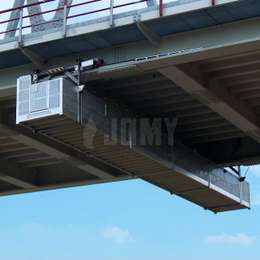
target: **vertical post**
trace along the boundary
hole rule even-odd
[[[81,123],[81,93],[80,89],[81,77],[81,63],[79,60],[77,67],[77,95],[77,121],[80,125]]]
[[[63,37],[66,37],[67,31],[67,14],[68,4],[68,0],[64,0],[64,7],[63,22]]]
[[[208,183],[208,187],[210,190],[211,186],[211,172],[210,170],[209,174],[208,178],[209,176]]]
[[[214,0],[212,0],[212,6],[215,6],[216,5],[216,1]]]
[[[114,0],[110,0],[110,27],[113,27],[114,23],[113,16],[113,12]]]
[[[240,204],[242,204],[243,200],[243,185],[242,187],[243,183],[241,182],[239,182],[239,186],[240,200]]]
[[[159,14],[161,18],[163,15],[163,0],[159,0]]]
[[[19,29],[18,44],[21,45],[22,45],[23,39],[23,34],[22,36],[23,32],[23,5],[20,9],[19,18]]]
[[[82,71],[81,61],[79,60],[77,67],[76,65],[77,79],[77,85],[76,89],[77,91],[77,122],[80,124],[84,123],[83,122],[83,91],[84,87],[85,86],[81,85],[81,69]]]

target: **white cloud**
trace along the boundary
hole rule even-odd
[[[233,245],[237,245],[248,246],[253,245],[256,241],[256,237],[241,233],[237,233],[239,234],[230,235],[232,234],[224,234],[208,236],[207,238],[207,242],[211,244],[220,244]]]
[[[108,227],[102,232],[102,236],[105,238],[110,240],[116,243],[121,244],[128,242],[132,240],[131,236],[128,230],[129,229],[123,229],[119,227],[115,226],[111,226],[113,227]]]

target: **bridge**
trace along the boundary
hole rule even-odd
[[[249,185],[241,173],[240,166],[260,164],[260,128],[259,123],[260,105],[260,59],[260,2],[255,0],[211,0],[145,1],[94,0],[90,1],[50,1],[17,0],[12,8],[0,11],[1,38],[0,47],[0,195],[7,195],[140,178],[169,192],[175,194],[214,212],[250,208],[250,196]],[[52,15],[50,19],[45,20],[46,15]]]

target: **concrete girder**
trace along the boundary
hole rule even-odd
[[[4,125],[0,124],[1,133],[5,133],[7,137],[10,137],[20,143],[26,145],[31,148],[35,148],[35,149],[40,151],[45,154],[47,154],[56,159],[57,161],[56,163],[60,161],[60,163],[64,162],[69,164],[89,173],[90,173],[91,170],[91,174],[103,180],[113,180],[115,177],[107,172],[101,170],[95,167],[90,165],[85,162],[80,160],[61,151],[45,144],[39,141],[34,138],[29,137],[23,134],[10,129]],[[26,149],[22,147],[21,149]],[[14,149],[17,150],[17,148]]]
[[[248,52],[235,55],[227,56],[226,56],[219,58],[198,62],[198,66],[200,70],[201,71],[205,73],[206,72],[213,72],[226,69],[240,68],[240,67],[252,65],[259,65],[260,61],[260,51],[255,51],[251,52]]]
[[[0,180],[1,180],[8,183],[21,188],[26,189],[31,189],[36,188],[38,187],[30,183],[26,182],[14,177],[4,174],[0,174]]]
[[[155,46],[159,46],[161,39],[161,37],[157,34],[154,32],[148,27],[143,23],[139,21],[138,22],[137,20],[136,25],[139,30],[151,44]]]
[[[30,189],[37,188],[37,185],[33,182],[35,181],[27,179],[27,177],[29,173],[28,170],[21,169],[21,168],[2,159],[0,159],[0,180],[8,183],[23,189]]]
[[[43,70],[47,68],[46,61],[36,53],[27,48],[22,47],[24,46],[19,46],[20,50],[23,54],[26,57],[39,69]]]
[[[183,68],[175,66],[174,66],[158,70],[163,74],[163,75],[171,80],[182,89],[196,98],[202,103],[206,105],[214,111],[220,115],[239,129],[258,142],[260,142],[260,130],[258,120],[256,115],[243,101],[239,100],[224,88],[221,88],[215,80],[205,84],[209,84],[208,86],[201,82],[200,79],[197,79],[188,72],[183,69]]]

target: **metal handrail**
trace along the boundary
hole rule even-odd
[[[0,10],[0,14],[11,12],[17,10],[24,9],[30,7],[39,5],[55,1],[56,0],[42,0],[42,1],[29,4],[24,5],[11,8],[3,10]]]
[[[83,13],[75,15],[68,16],[67,18],[69,19],[77,17],[84,16],[90,14],[101,12],[105,11],[110,10],[110,7],[106,7],[101,9],[96,10]],[[147,0],[139,0],[134,2],[122,4],[113,6],[113,9],[115,9],[131,5],[140,3],[147,2]]]
[[[56,22],[64,21],[64,29],[66,32],[67,20],[75,18],[105,11],[107,11],[136,4],[147,2],[147,0],[141,0],[129,2],[129,3],[114,5],[114,1],[111,1],[109,6],[107,7],[91,11],[81,13],[73,15],[67,15],[67,9],[71,9],[77,7],[93,3],[103,1],[101,0],[92,0],[74,4],[68,5],[67,0],[64,1],[64,6],[57,8],[32,14],[24,15],[23,14],[23,10],[30,7],[45,4],[56,0],[43,0],[38,2],[15,7],[0,11],[0,15],[19,10],[22,14],[18,17],[1,21],[0,20],[0,25],[10,23],[8,22],[20,21],[20,27],[0,32],[0,35],[21,30],[21,34],[24,29],[30,28],[34,26],[38,26]],[[35,25],[29,24],[31,25],[22,25],[24,19],[26,19],[37,16],[56,12],[63,10],[65,15],[63,19],[59,19],[48,21],[42,23],[38,23]],[[113,22],[113,18],[111,18],[111,27]],[[109,15],[113,16],[113,10]],[[112,2],[112,7],[111,5]]]

